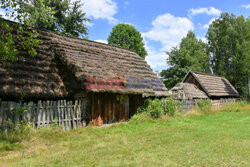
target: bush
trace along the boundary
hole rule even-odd
[[[207,99],[206,100],[202,100],[198,102],[198,107],[201,108],[212,106],[211,100]]]
[[[198,107],[197,111],[203,113],[212,113],[213,112],[212,108],[212,104],[211,100],[207,99],[205,100],[200,100],[197,105],[198,105]]]
[[[179,103],[171,98],[166,101],[164,100],[160,100],[156,98],[157,99],[152,100],[150,99],[146,100],[142,106],[137,109],[137,113],[141,114],[142,113],[148,113],[153,118],[159,118],[163,115],[166,114],[164,115],[174,116],[174,115],[177,110],[178,105]]]
[[[175,112],[176,113],[178,105],[179,104],[178,101],[174,100],[173,98],[169,98],[168,100],[163,102],[163,105],[164,113],[169,115],[170,116],[174,116]]]

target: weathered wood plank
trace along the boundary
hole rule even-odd
[[[102,102],[101,96],[99,93],[98,98],[98,125],[102,125],[103,123],[103,119],[101,110],[102,110],[101,102]]]

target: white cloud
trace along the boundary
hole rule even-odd
[[[250,4],[245,4],[247,5],[242,5],[243,8],[248,9],[250,8]]]
[[[116,3],[112,0],[83,0],[83,11],[86,12],[86,16],[91,18],[91,17],[95,19],[107,19],[110,24],[115,24],[119,21],[113,17],[117,12],[118,8]]]
[[[153,48],[150,48],[150,50],[148,45],[146,48],[146,49],[148,53],[148,55],[145,59],[150,66],[155,72],[155,70],[159,70],[161,71],[162,69],[166,69],[167,67],[166,60],[168,57],[168,56],[165,52],[161,51],[157,51]]]
[[[103,44],[107,44],[109,43],[105,40],[99,39],[100,40],[95,40],[96,42],[105,43]]]
[[[178,45],[178,44],[181,40],[187,34],[189,30],[193,30],[194,28],[192,21],[185,17],[176,17],[170,14],[166,14],[162,15],[159,15],[152,23],[153,26],[150,31],[143,33],[142,34],[146,41],[146,48],[148,52],[148,56],[146,58],[147,62],[151,65],[151,67],[155,69],[156,67],[159,68],[159,66],[166,67],[166,60],[167,56],[165,52],[170,50],[173,47]],[[162,47],[162,48],[158,50],[148,45],[150,40],[153,41],[157,41],[161,43]]]
[[[217,19],[218,18],[212,18],[208,23],[208,24],[203,25],[204,30],[205,29],[208,29],[210,24],[212,24],[213,21]]]
[[[197,38],[201,40],[205,43],[209,43],[208,42],[207,38],[203,37],[199,37]]]
[[[218,16],[220,15],[222,11],[213,7],[209,7],[211,8],[195,8],[195,9],[193,8],[189,10],[189,17],[190,17],[200,14],[214,15]]]

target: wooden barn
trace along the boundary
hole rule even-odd
[[[237,91],[226,78],[210,74],[209,74],[198,72],[189,71],[186,75],[183,80],[184,83],[192,83],[196,85],[199,89],[206,93],[206,94],[210,99],[214,100],[230,98],[235,98],[239,96],[238,92]]]
[[[0,63],[0,98],[3,101],[18,101],[21,97],[26,101],[32,101],[36,102],[40,100],[66,100],[87,99],[87,104],[86,111],[88,114],[88,122],[96,125],[100,125],[129,119],[132,115],[136,113],[137,108],[141,105],[143,97],[154,96],[162,97],[166,95],[166,88],[149,66],[145,60],[132,51],[84,39],[80,39],[57,34],[51,31],[37,30],[40,35],[38,39],[42,42],[36,50],[38,54],[33,58],[28,55],[26,51],[19,51],[19,60],[10,64]]]

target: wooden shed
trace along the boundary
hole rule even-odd
[[[37,30],[40,35],[38,38],[42,43],[36,49],[38,54],[33,58],[28,55],[26,51],[20,51],[18,56],[19,60],[10,64],[0,63],[0,98],[5,101],[12,100],[18,101],[22,96],[25,101],[72,99],[87,99],[88,122],[98,125],[129,119],[136,111],[141,104],[143,95],[145,94],[153,96],[165,96],[166,92],[166,88],[144,59],[137,55],[135,52],[117,47],[84,39],[80,39],[54,33],[54,32],[42,30]],[[7,21],[11,24],[15,23]]]
[[[211,74],[209,74],[198,72],[189,71],[186,75],[183,80],[184,83],[192,83],[196,85],[199,89],[206,93],[206,94],[209,98],[213,100],[217,99],[226,98],[234,98],[239,96],[238,92],[237,91],[225,77],[222,77]]]
[[[178,83],[171,89],[169,91],[171,95],[174,99],[180,100],[184,100],[201,99],[208,99],[208,97],[205,92],[204,92],[201,90],[195,85],[191,83]]]

